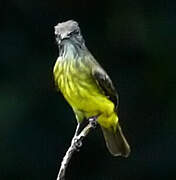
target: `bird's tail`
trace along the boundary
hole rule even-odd
[[[121,156],[128,157],[130,153],[130,147],[125,137],[124,136],[120,126],[118,122],[117,127],[117,128],[116,132],[114,132],[106,128],[102,127],[103,134],[106,142],[106,145],[110,153],[114,156]]]

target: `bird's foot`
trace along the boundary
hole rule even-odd
[[[79,150],[82,145],[82,140],[77,138],[77,136],[75,136],[73,140],[73,144],[77,152],[78,150],[79,152]]]
[[[88,118],[89,122],[94,129],[97,127],[97,116],[92,116],[94,117],[90,117],[89,120]]]

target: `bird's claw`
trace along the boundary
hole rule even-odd
[[[96,122],[97,118],[95,115],[94,117],[90,117],[89,120],[89,122],[94,129],[97,127],[97,120]]]

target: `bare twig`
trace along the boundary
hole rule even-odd
[[[92,119],[89,119],[89,124],[81,131],[79,135],[78,136],[78,131],[80,124],[78,124],[74,135],[72,139],[71,144],[66,153],[62,161],[59,172],[57,178],[57,180],[65,180],[65,175],[66,169],[72,157],[73,153],[79,150],[78,148],[82,146],[82,140],[87,136],[91,129],[95,128],[95,123],[96,122],[92,123]]]

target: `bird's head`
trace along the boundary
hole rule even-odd
[[[55,29],[56,40],[58,44],[61,44],[63,40],[68,39],[79,41],[81,41],[82,38],[79,26],[77,22],[72,20],[68,20],[68,21],[60,23],[59,23],[54,27]]]

